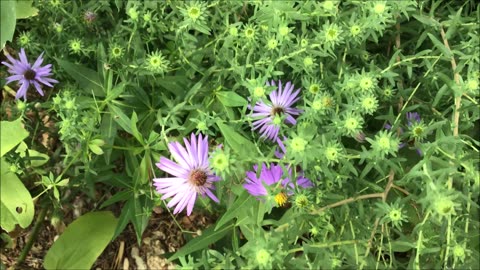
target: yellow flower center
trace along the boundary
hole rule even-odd
[[[313,64],[313,59],[310,57],[305,57],[303,61],[305,67],[307,67],[307,68],[312,66]]]
[[[307,141],[302,138],[298,137],[296,137],[292,139],[291,144],[292,150],[295,152],[303,152],[305,149],[307,142]]]
[[[286,194],[287,193],[281,192],[276,195],[275,195],[274,199],[278,206],[282,206],[287,202],[288,198]]]
[[[284,36],[288,35],[289,31],[290,31],[288,27],[286,26],[281,26],[279,29],[279,34],[283,36]]]
[[[374,7],[374,12],[378,14],[382,14],[385,10],[386,7],[384,3],[377,3]]]
[[[256,86],[258,87],[255,87],[253,92],[255,97],[263,97],[265,93],[265,89],[262,87],[260,86]]]

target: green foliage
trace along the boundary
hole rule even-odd
[[[21,142],[30,134],[26,131],[22,125],[21,118],[11,122],[7,121],[1,121],[0,125],[1,131],[0,129],[2,135],[0,139],[0,157],[2,157]]]
[[[29,95],[28,102],[13,101],[10,97],[19,87],[12,82],[5,87],[1,114],[9,119],[21,117],[14,122],[2,122],[2,158],[12,170],[8,174],[14,185],[24,187],[45,206],[59,212],[71,205],[72,197],[83,196],[97,203],[102,209],[121,208],[117,222],[111,222],[108,235],[85,266],[89,268],[108,241],[117,237],[132,223],[139,246],[155,207],[169,208],[152,183],[152,179],[172,176],[154,166],[162,157],[171,158],[170,144],[200,133],[208,136],[210,166],[221,178],[214,192],[221,202],[216,204],[198,194],[194,210],[197,214],[218,216],[217,222],[204,230],[200,236],[190,239],[184,229],[187,244],[168,259],[184,268],[227,269],[239,268],[280,269],[437,269],[442,268],[475,269],[479,262],[478,222],[480,185],[479,166],[479,70],[478,37],[479,5],[474,1],[435,0],[429,1],[269,1],[84,1],[36,0],[33,6],[38,9],[38,15],[18,22],[14,37],[4,37],[4,27],[11,27],[3,13],[13,1],[2,1],[2,42],[9,40],[8,49],[15,52],[24,47],[29,55],[44,53],[45,61],[54,65],[54,77],[61,82],[52,89],[45,87],[45,97]],[[280,164],[285,176],[310,178],[314,188],[302,188],[295,180],[287,193],[278,185],[269,188],[281,190],[269,198],[253,196],[244,189],[246,172],[262,164]],[[301,110],[293,125],[285,123],[285,112],[266,111],[265,116],[252,116],[252,108],[259,102],[271,105],[272,81],[293,84],[299,98],[292,107]],[[276,142],[262,138],[252,124],[261,117],[277,121],[280,131]],[[85,238],[87,225],[73,223],[68,230]],[[53,148],[39,142],[47,134],[59,143]],[[287,199],[284,207],[277,207],[274,198],[277,194]],[[47,255],[45,268],[59,267],[51,258]],[[21,221],[9,218],[4,221],[10,228]],[[0,72],[9,73],[3,66]]]
[[[7,163],[3,158],[0,160],[1,164],[1,214],[2,212],[0,226],[8,232],[13,231],[16,224],[23,228],[27,228],[31,223],[33,219],[35,211],[32,198],[29,192],[15,173],[10,170],[11,164]]]
[[[91,268],[96,259],[106,247],[111,240],[117,223],[117,220],[111,212],[91,212],[80,217],[68,226],[61,236],[55,242],[49,250],[45,257],[44,266],[47,269],[87,269]]]

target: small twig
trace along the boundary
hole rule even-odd
[[[16,263],[17,266],[23,263],[32,247],[34,242],[35,242],[38,235],[40,229],[43,224],[46,215],[48,211],[47,207],[42,208],[42,209],[37,217],[36,221],[29,238],[25,246],[22,250],[20,255]]]
[[[370,238],[368,242],[364,257],[366,257],[370,251],[373,241],[373,239],[377,230],[379,224],[380,218],[376,218],[374,223],[374,227],[371,233]],[[387,197],[390,190],[393,186],[394,175],[394,171],[392,169],[389,174],[389,179],[384,191],[382,194],[382,201],[385,202]],[[364,264],[363,264],[358,268],[363,269]]]
[[[440,33],[443,40],[443,42],[446,48],[452,55],[451,60],[451,64],[454,75],[454,80],[457,85],[461,84],[460,83],[460,76],[458,72],[456,72],[457,65],[455,59],[454,55],[451,51],[446,35],[443,29],[443,27],[440,27]],[[458,137],[459,119],[459,114],[461,103],[461,96],[456,96],[454,104],[455,104],[454,115],[453,119],[454,123],[453,135]]]
[[[363,195],[356,197],[351,197],[326,206],[319,209],[311,212],[312,215],[319,214],[324,211],[329,210],[327,209],[333,208],[350,203],[355,201],[373,198],[383,198],[384,194],[383,192],[379,193],[375,193]]]
[[[408,196],[411,194],[406,190],[394,184],[392,184],[392,188],[393,188],[400,191],[401,192]]]

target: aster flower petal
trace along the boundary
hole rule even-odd
[[[43,57],[42,57],[44,53],[42,52],[41,54],[34,63],[32,67],[32,69],[36,69],[41,67],[40,66],[43,62]],[[44,66],[50,68],[51,64],[48,65]]]
[[[29,85],[28,81],[24,81],[21,85],[16,94],[16,99],[18,99],[22,97],[26,100],[26,94],[30,84]]]
[[[271,124],[276,115],[285,114],[284,121],[285,123],[295,125],[296,121],[293,116],[301,114],[301,110],[292,107],[299,99],[300,88],[293,92],[294,86],[290,81],[284,84],[279,80],[278,83],[278,87],[276,82],[272,80],[273,81],[265,83],[268,86],[277,86],[277,89],[271,92],[268,97],[270,102],[263,100],[258,101],[253,108],[248,107],[252,112],[250,117],[257,118],[261,118],[253,121],[253,130],[259,129],[258,131],[261,135],[260,137],[274,141],[277,139],[280,129],[280,125],[273,125]]]
[[[211,191],[215,189],[212,183],[221,179],[212,173],[209,165],[208,156],[208,136],[202,136],[200,133],[197,138],[193,132],[188,141],[187,137],[183,139],[185,147],[177,142],[172,142],[168,144],[168,148],[175,162],[164,157],[160,157],[160,162],[156,164],[158,168],[177,177],[167,178],[157,178],[153,179],[154,184],[158,193],[162,194],[162,200],[171,198],[167,205],[170,208],[175,207],[173,213],[176,214],[186,209],[187,215],[191,215],[198,194],[210,197],[214,202],[219,202],[218,198]]]
[[[295,186],[293,184],[291,180],[291,169],[288,170],[288,175],[284,175],[284,171],[280,165],[271,164],[269,168],[263,162],[259,178],[256,177],[258,169],[258,167],[254,166],[255,171],[251,171],[246,172],[245,182],[242,186],[252,195],[260,198],[268,195],[269,193],[267,189],[270,185],[272,190],[276,188],[279,184],[284,190],[285,188],[287,194],[290,195],[294,193],[292,191]],[[304,188],[308,188],[314,185],[306,178],[301,174],[296,180],[297,186]]]
[[[188,170],[187,170],[181,166],[180,166],[176,163],[166,158],[162,157],[161,157],[159,163],[156,163],[157,167],[162,170],[172,175],[179,177],[186,177],[188,173]]]
[[[192,192],[190,197],[187,202],[188,202],[187,205],[187,214],[188,216],[192,213],[195,202],[196,201],[197,193]]]
[[[219,199],[209,190],[207,188],[206,193],[206,195],[214,201],[218,203],[219,203]]]
[[[32,85],[40,95],[44,96],[44,92],[41,85],[45,85],[49,87],[53,87],[52,83],[59,83],[54,79],[48,77],[52,75],[51,68],[51,63],[45,66],[41,66],[43,62],[43,53],[37,58],[33,65],[29,63],[24,48],[21,48],[19,55],[19,60],[14,59],[11,55],[5,54],[9,62],[2,62],[2,64],[8,67],[8,72],[12,75],[7,78],[7,84],[12,82],[17,81],[20,86],[16,94],[16,99],[22,98],[26,101],[27,91]]]
[[[283,140],[283,141],[278,138],[277,137],[277,141],[276,141],[280,149],[281,150],[275,150],[275,156],[280,159],[282,159],[286,153],[286,147],[284,143],[282,142],[287,140],[287,139],[284,135]]]
[[[28,60],[26,56],[24,48],[21,48],[20,55],[19,53],[20,61],[23,63],[27,65],[29,64]]]
[[[42,96],[44,96],[44,94],[43,90],[42,90],[40,85],[37,81],[33,80],[32,82],[38,93]]]

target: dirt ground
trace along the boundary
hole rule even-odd
[[[167,260],[164,256],[165,253],[176,251],[186,243],[181,230],[166,210],[157,207],[152,214],[148,225],[143,235],[141,246],[138,245],[135,233],[132,224],[128,225],[122,234],[109,244],[95,263],[92,269],[174,269],[175,265],[167,262]],[[49,248],[59,235],[58,231],[63,229],[56,228],[46,219],[43,224],[36,241],[22,265],[15,265],[15,262],[26,243],[32,228],[32,226],[24,230],[14,231],[9,234],[14,241],[11,248],[2,249],[0,256],[2,264],[8,269],[43,269],[43,259]],[[184,230],[199,233],[215,221],[206,216],[193,213],[188,217],[184,214],[180,214],[176,216],[178,222]]]

